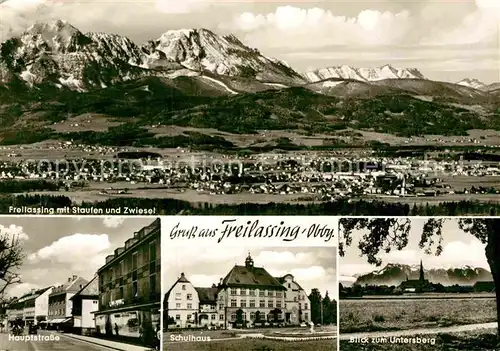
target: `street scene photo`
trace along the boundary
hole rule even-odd
[[[207,0],[101,1],[3,0],[0,9],[0,213],[76,215],[74,207],[88,209],[93,215],[316,215],[459,216],[500,214],[500,65],[498,49],[500,2],[496,0],[432,1],[377,1]],[[114,208],[116,213],[103,213]]]
[[[447,350],[500,350],[499,319],[498,268],[500,264],[500,219],[442,218],[412,218],[395,219],[379,218],[340,218],[339,303],[339,317],[340,349],[345,350],[395,350],[408,351]]]
[[[87,217],[10,217],[0,217],[0,294],[1,300],[0,323],[0,349],[10,351],[88,351],[109,350],[138,351],[159,350],[161,329],[160,238],[160,220],[155,218]]]
[[[277,350],[328,351],[337,350],[337,302],[338,298],[336,260],[336,247],[269,247],[219,246],[215,245],[209,248],[199,246],[180,250],[165,247],[163,253],[163,349],[192,351],[203,350],[237,351],[246,350]]]

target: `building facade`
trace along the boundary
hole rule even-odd
[[[46,288],[37,290],[33,289],[28,293],[18,298],[13,299],[7,308],[6,312],[7,316],[7,321],[12,325],[14,322],[21,325],[28,325],[30,324],[37,325],[46,321],[48,314],[48,308],[49,296],[52,290],[52,286]]]
[[[106,256],[106,263],[98,271],[98,291],[99,295],[98,310],[95,314],[96,331],[101,334],[117,334],[121,336],[136,338],[142,337],[147,331],[155,333],[160,324],[161,290],[161,241],[160,219],[156,219],[154,222],[134,233],[133,237],[126,241],[124,247],[117,248],[113,255]]]
[[[225,277],[208,289],[193,286],[183,273],[166,294],[165,299],[165,323],[168,328],[183,328],[211,326],[228,328],[235,327],[248,327],[268,325],[297,325],[303,322],[309,322],[311,317],[311,309],[310,302],[304,289],[296,282],[290,273],[282,277],[274,277],[261,267],[255,267],[251,255],[246,258],[244,266],[235,265]]]
[[[73,325],[72,310],[73,307],[71,298],[86,285],[89,281],[82,277],[76,275],[72,275],[65,284],[54,287],[49,295],[48,316],[47,324],[50,328],[61,329],[72,329]]]
[[[95,330],[94,312],[98,311],[98,303],[99,299],[98,286],[98,277],[96,276],[71,298],[73,307],[72,311],[74,331],[79,334],[86,335],[91,335]]]

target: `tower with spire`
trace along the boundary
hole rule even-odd
[[[424,270],[422,260],[420,260],[420,266],[419,281],[423,283],[425,282]]]
[[[245,261],[245,267],[249,269],[253,268],[254,266],[254,262],[251,256],[250,252],[249,252],[247,257]]]

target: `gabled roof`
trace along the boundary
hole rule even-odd
[[[287,281],[284,279],[288,276],[290,276],[292,277],[292,281],[298,286],[298,289],[303,290],[304,290],[300,285],[298,282],[296,282],[292,274],[287,274],[282,277],[274,277],[282,284],[283,284]]]
[[[165,296],[165,300],[168,300],[170,293],[175,286],[179,283],[189,283],[190,285],[190,281],[185,277],[184,273],[181,273],[181,275],[177,280],[171,287],[167,292]]]
[[[37,290],[33,293],[30,292],[23,295],[19,298],[17,299],[20,300],[26,298],[32,297],[28,300],[39,297],[41,295],[51,288],[52,288],[52,286],[41,289]]]
[[[218,288],[211,288],[195,287],[196,292],[197,291],[200,302],[200,304],[212,304],[216,303],[217,299],[217,294],[219,290]]]
[[[75,295],[70,298],[71,299],[75,298],[76,296],[87,297],[97,297],[99,296],[98,283],[98,276],[94,276],[94,278],[81,288]]]
[[[244,286],[259,288],[271,288],[279,290],[286,290],[286,288],[275,278],[268,273],[264,268],[251,266],[249,267],[245,266],[241,266],[235,265],[223,280],[222,285],[229,287],[246,287]]]

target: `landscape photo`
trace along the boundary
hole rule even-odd
[[[163,349],[168,350],[216,350],[220,351],[241,350],[338,350],[337,311],[338,289],[335,247],[295,247],[225,246],[213,245],[207,250],[205,246],[177,248],[172,244],[163,250]],[[192,259],[185,260],[186,255]]]
[[[381,218],[363,218],[342,219],[340,226],[340,242],[341,251],[339,265],[339,328],[341,349],[352,350],[452,350],[456,349],[485,350],[496,350],[500,345],[498,334],[497,277],[492,274],[496,269],[499,249],[497,235],[500,221],[496,219],[448,218],[413,218],[389,219]]]
[[[297,2],[192,0],[186,1],[161,0],[135,3],[37,0],[7,0],[1,2],[0,45],[0,210],[5,213],[31,213],[76,206],[83,208],[134,208],[130,214],[243,214],[488,215],[497,213],[499,205],[500,84],[498,35],[499,5],[495,0],[466,0],[458,2],[357,1]]]
[[[2,350],[29,351],[33,350],[48,351],[93,351],[113,349],[127,351],[148,350],[159,350],[160,341],[159,336],[161,321],[160,286],[160,220],[155,218],[87,217],[57,217],[5,216],[0,218],[0,262],[1,266],[0,299],[0,346]]]

